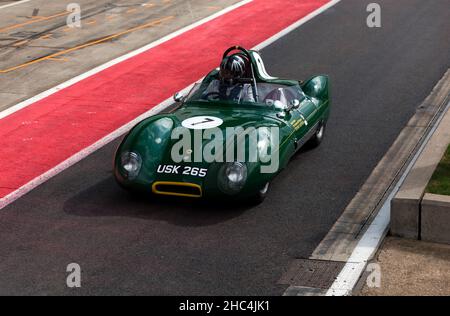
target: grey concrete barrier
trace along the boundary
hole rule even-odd
[[[425,194],[421,204],[421,239],[426,241],[450,244],[450,196],[437,195],[428,193]]]
[[[412,239],[419,239],[419,207],[421,199],[421,195],[414,196],[406,197],[396,196],[391,202],[391,212],[390,233],[395,236]]]

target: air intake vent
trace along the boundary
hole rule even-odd
[[[202,191],[200,186],[196,184],[179,182],[155,182],[152,187],[153,193],[163,195],[181,196],[186,197],[193,197],[198,198],[202,196]]]

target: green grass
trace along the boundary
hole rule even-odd
[[[450,195],[450,145],[446,151],[442,159],[433,175],[429,183],[426,191],[429,193],[445,195]]]

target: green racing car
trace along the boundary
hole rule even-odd
[[[256,51],[234,46],[225,51],[220,66],[212,71],[185,96],[180,93],[175,94],[174,99],[178,103],[175,111],[150,117],[137,124],[124,138],[117,150],[114,162],[114,175],[120,186],[132,191],[146,192],[150,194],[200,198],[239,198],[256,203],[262,202],[267,195],[271,180],[287,165],[291,157],[306,143],[316,147],[321,143],[330,111],[329,81],[327,76],[320,75],[304,81],[281,79],[268,75],[260,54]]]

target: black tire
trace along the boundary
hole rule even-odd
[[[308,142],[308,146],[309,145],[314,148],[314,147],[318,147],[321,143],[324,137],[326,125],[324,122],[320,122],[314,134]]]
[[[250,203],[253,205],[258,205],[262,203],[265,199],[267,197],[270,185],[270,182],[267,182],[258,192],[257,194],[250,199]]]

